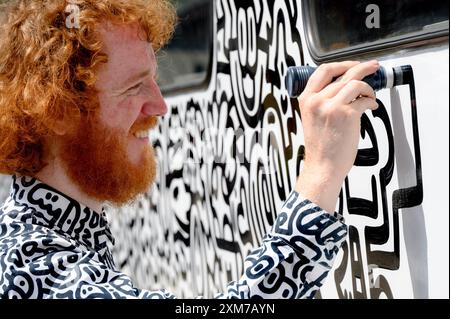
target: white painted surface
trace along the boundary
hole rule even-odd
[[[224,217],[233,218],[237,203],[241,201],[240,192],[233,190],[232,203],[226,206],[223,197],[206,195],[207,201],[195,204],[185,189],[188,184],[196,194],[206,194],[211,186],[219,192],[225,191],[224,176],[236,175],[238,179],[253,180],[259,171],[239,169],[230,154],[223,150],[230,142],[230,135],[226,135],[224,124],[228,118],[236,121],[243,116],[239,97],[272,94],[279,101],[285,94],[282,90],[267,83],[264,78],[265,67],[274,70],[286,69],[285,60],[275,60],[276,53],[285,50],[299,62],[300,58],[299,47],[292,42],[291,29],[278,28],[275,32],[279,41],[271,44],[267,52],[257,51],[259,68],[255,80],[239,77],[240,58],[254,60],[254,54],[245,54],[241,51],[233,51],[228,58],[224,53],[227,44],[222,39],[237,38],[238,21],[254,21],[261,11],[268,12],[267,2],[262,0],[262,7],[257,0],[254,11],[238,11],[233,7],[216,7],[218,17],[233,17],[225,20],[225,26],[216,32],[212,76],[211,81],[207,88],[167,98],[168,104],[177,108],[179,114],[185,114],[187,102],[193,100],[204,110],[215,94],[236,98],[236,106],[230,113],[220,112],[224,105],[213,103],[211,112],[203,115],[207,132],[220,134],[214,142],[183,147],[181,152],[167,146],[170,141],[185,141],[185,132],[196,132],[199,123],[170,115],[163,122],[161,132],[154,133],[153,140],[158,139],[164,145],[157,151],[160,158],[159,183],[148,198],[141,201],[141,208],[127,208],[112,217],[118,244],[116,255],[119,263],[125,261],[123,270],[135,277],[140,287],[154,288],[154,278],[158,278],[156,288],[166,288],[180,295],[191,296],[201,292],[219,291],[228,280],[227,271],[235,281],[242,271],[242,255],[217,248],[216,237],[231,240],[237,232],[249,229],[249,219],[258,217],[259,211],[245,206],[245,218],[241,217],[232,229],[221,224]],[[385,277],[395,298],[449,298],[449,102],[449,49],[447,43],[433,46],[424,46],[414,49],[390,51],[389,55],[375,55],[385,66],[412,65],[415,73],[424,194],[422,205],[399,211],[400,249],[400,268],[394,271],[375,267],[372,274],[375,280],[381,275]],[[401,87],[382,91],[376,94],[386,107],[394,133],[396,157],[392,183],[387,186],[389,214],[392,215],[392,192],[397,189],[415,185],[414,148],[408,87]],[[388,151],[386,130],[380,120],[368,114],[377,136],[380,158],[376,166],[368,168],[355,167],[349,176],[353,196],[371,199],[370,178],[374,175],[379,186],[378,171],[386,164]],[[383,221],[381,214],[375,219],[349,214],[344,211],[347,223],[358,229],[364,277],[355,281],[356,291],[360,291],[370,283],[364,233],[365,227],[379,227]],[[201,153],[207,145],[228,160],[225,171],[211,171],[206,164],[189,175],[184,151],[188,148]],[[338,293],[333,271],[321,292],[324,298],[338,298]],[[277,183],[284,185],[295,181],[296,175],[286,175],[286,168],[295,173],[296,160],[289,159]],[[262,132],[273,133],[275,141],[288,140],[289,132],[276,130],[281,123],[264,126]],[[347,269],[340,287],[351,295],[355,290],[352,285],[354,277],[348,260]],[[270,30],[276,27],[271,16],[263,14],[259,37],[266,39]],[[262,145],[253,148],[246,158],[261,158],[271,148],[264,139]],[[178,231],[189,237],[192,245],[189,249],[171,236],[166,240],[165,233],[172,235]],[[184,167],[184,177],[166,185],[165,175]],[[233,71],[231,75],[216,74],[216,62],[228,63]],[[201,221],[213,239],[205,240],[192,221]],[[293,8],[293,2],[276,1],[277,11],[287,16],[287,7]],[[292,149],[298,149],[303,142],[302,134],[292,134]],[[141,229],[123,231],[131,221],[146,221]],[[369,248],[387,251],[393,251],[393,241],[391,235],[386,244]],[[278,194],[265,197],[265,201],[275,206],[282,204]],[[301,127],[299,116],[290,108],[282,117],[283,121],[292,116]],[[314,64],[308,53],[303,32],[301,32],[305,62]],[[128,255],[129,248],[141,251],[142,246],[148,248],[141,257]],[[253,246],[238,239],[237,243],[243,254]],[[188,234],[181,229],[178,221],[190,223]],[[291,25],[303,29],[300,13],[298,21],[291,21]],[[371,147],[367,138],[360,143],[361,148]],[[1,186],[0,194],[6,196],[8,185]],[[211,206],[216,209],[216,219],[211,221]],[[253,82],[257,82],[262,91],[256,91]],[[173,197],[174,188],[178,188],[178,198]],[[261,234],[252,229],[258,241]],[[393,233],[393,224],[389,223],[389,233]],[[342,253],[335,264],[341,264]],[[203,275],[209,268],[213,274]],[[244,142],[239,142],[238,148],[243,148]],[[269,192],[256,189],[265,195]],[[245,139],[245,144],[249,145],[249,139]],[[228,1],[217,0],[218,4]]]

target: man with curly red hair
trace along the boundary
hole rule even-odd
[[[167,42],[173,30],[175,17],[172,7],[165,1],[70,1],[81,9],[78,18],[81,28],[67,28],[66,1],[20,1],[19,5],[15,7],[5,28],[0,55],[1,108],[0,113],[1,161],[0,172],[4,173],[38,177],[57,189],[69,194],[76,192],[79,199],[99,211],[104,200],[120,205],[146,190],[155,175],[155,165],[153,151],[146,137],[140,134],[157,125],[157,117],[166,113],[166,107],[155,81],[156,72],[155,51]],[[80,190],[70,186],[69,177],[77,182]],[[110,134],[110,126],[116,130],[115,134]],[[132,157],[132,161],[128,160],[127,151]],[[68,174],[58,174],[65,169]],[[100,105],[111,106],[104,109]],[[127,27],[116,27],[121,24]]]
[[[167,0],[19,0],[12,3],[0,35],[0,173],[14,175],[11,194],[0,210],[0,298],[166,298],[174,296],[164,290],[152,292],[135,288],[130,278],[116,269],[109,247],[113,241],[102,205],[107,202],[119,206],[129,203],[148,190],[155,177],[156,166],[155,155],[148,138],[148,131],[157,125],[159,117],[167,113],[167,107],[156,82],[157,68],[155,53],[171,38],[176,20],[174,9]],[[360,79],[378,70],[378,62],[367,63],[347,62],[324,65],[315,73],[300,100],[308,155],[304,170],[275,223],[261,245],[247,256],[243,278],[227,286],[226,292],[216,297],[242,298],[263,297],[312,297],[322,284],[346,235],[346,227],[341,216],[329,212],[334,210],[342,182],[354,162],[359,137],[360,117],[365,110],[377,108],[374,91]],[[343,80],[330,84],[332,79],[341,75]],[[279,284],[274,286],[270,281],[279,278]]]

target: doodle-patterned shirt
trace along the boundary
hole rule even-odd
[[[152,291],[137,289],[128,276],[116,269],[111,252],[114,241],[104,211],[100,214],[33,178],[14,177],[10,195],[0,210],[0,298],[169,298],[176,297],[166,290]],[[244,263],[244,274],[240,280],[227,285],[224,293],[217,294],[214,298],[312,298],[324,281],[347,234],[347,229],[341,216],[329,214],[295,192],[291,192],[272,228],[265,237],[261,246],[250,252]]]

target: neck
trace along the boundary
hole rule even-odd
[[[55,159],[35,176],[39,180],[44,183],[54,188],[68,196],[76,200],[80,203],[85,205],[92,210],[98,213],[102,212],[103,203],[90,197],[82,192],[79,188],[70,178],[66,173],[59,160]]]

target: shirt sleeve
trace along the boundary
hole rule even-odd
[[[245,260],[244,273],[240,280],[228,284],[224,293],[217,294],[214,298],[221,299],[241,299],[262,298],[266,299],[291,298],[313,298],[318,289],[322,286],[347,235],[347,228],[342,217],[336,213],[332,214],[325,211],[296,192],[292,192],[282,208],[272,228],[264,238],[261,246],[253,250]],[[82,298],[94,297],[159,299],[176,298],[173,294],[165,290],[157,291],[150,291],[134,288],[131,279],[124,274],[110,271],[100,264],[94,265],[91,259],[88,264],[77,272],[85,277],[78,280],[75,298]],[[99,273],[106,272],[101,275],[94,275],[95,272]]]
[[[236,298],[240,299],[259,298],[312,298],[324,281],[347,234],[347,229],[341,216],[329,214],[294,191],[285,203],[272,228],[265,237],[261,246],[253,250],[245,260],[244,273],[239,281],[228,283],[225,293],[217,294],[214,298]],[[9,226],[14,231],[7,242],[3,243],[5,254],[0,253],[0,298],[25,298],[38,299],[45,298],[68,299],[167,299],[176,298],[173,294],[165,290],[151,291],[136,288],[128,276],[107,266],[97,253],[90,251],[81,251],[72,243],[54,232],[37,227],[13,224]],[[12,248],[18,242],[22,242],[22,249]],[[22,229],[27,235],[16,238]]]
[[[344,218],[336,213],[330,214],[295,191],[290,194],[272,228],[264,238],[261,246],[253,250],[245,260],[244,273],[240,280],[228,284],[224,293],[216,294],[215,299],[242,299],[261,298],[265,299],[294,298],[313,298],[324,282],[347,235],[347,229]],[[146,294],[154,298],[173,296],[165,291],[158,293]]]
[[[347,227],[344,223],[344,219],[337,213],[331,214],[326,212],[296,192],[292,192],[282,208],[281,212],[271,230],[265,237],[261,246],[253,250],[245,260],[244,273],[241,279],[228,285],[225,293],[219,294],[215,298],[236,298],[240,299],[259,298],[275,299],[282,298],[313,298],[318,289],[322,286],[347,235]]]

